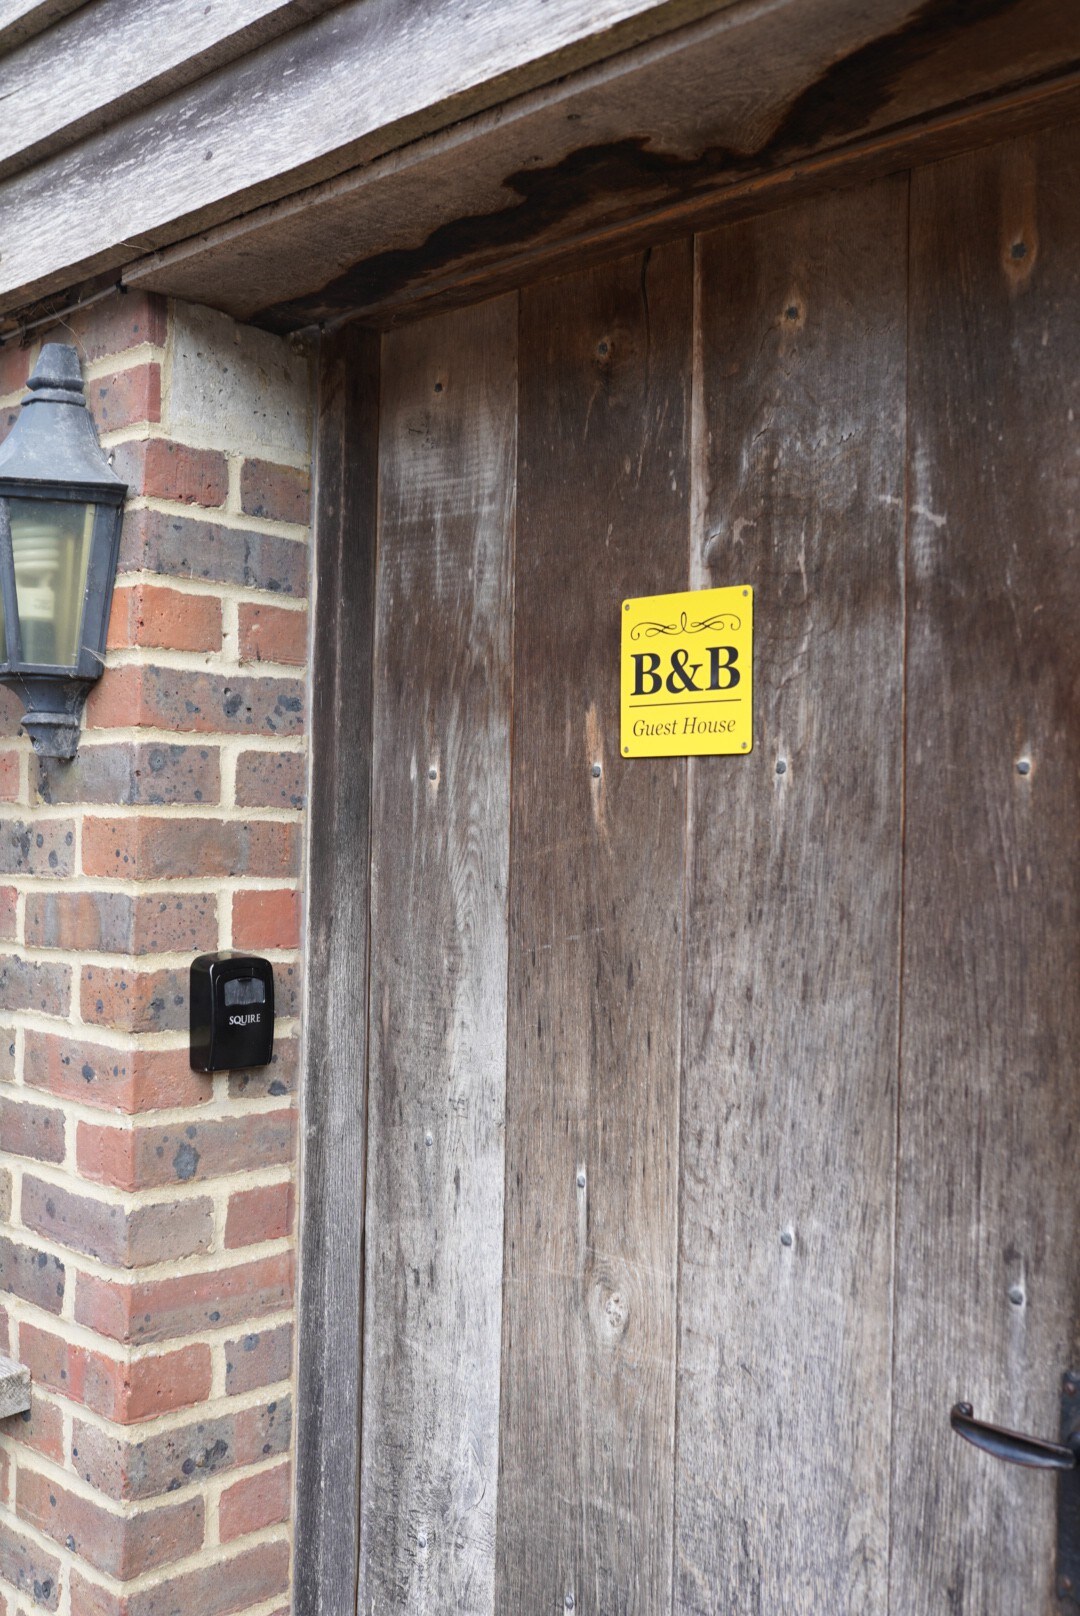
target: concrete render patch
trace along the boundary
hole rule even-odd
[[[218,311],[177,301],[173,305],[171,368],[167,398],[168,424],[171,435],[181,442],[229,450],[234,445],[250,454],[260,449],[295,459],[310,456],[312,421],[312,368],[308,357],[282,338],[236,322]]]

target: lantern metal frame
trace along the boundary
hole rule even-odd
[[[90,687],[102,674],[127,485],[113,471],[99,445],[86,404],[77,350],[67,345],[49,344],[43,348],[14,427],[0,448],[0,591],[2,595],[5,657],[0,663],[0,683],[19,694],[27,710],[22,722],[40,756],[71,758],[76,752],[83,708]],[[79,619],[75,661],[64,664],[34,662],[24,658],[9,504],[11,500],[92,506],[94,511]]]

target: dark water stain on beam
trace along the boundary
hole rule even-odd
[[[518,170],[505,177],[504,187],[518,199],[501,209],[464,216],[439,225],[419,245],[389,249],[362,260],[312,294],[262,311],[255,321],[280,331],[296,329],[360,307],[375,305],[455,264],[497,262],[589,209],[604,205],[606,223],[621,205],[628,211],[659,201],[691,200],[716,188],[719,181],[761,172],[864,131],[907,73],[972,28],[1025,4],[1027,0],[926,0],[900,28],[852,51],[800,93],[768,140],[752,152],[716,144],[691,157],[650,149],[650,135],[634,135],[609,143],[578,148],[550,166]]]

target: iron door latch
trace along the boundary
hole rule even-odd
[[[1060,1440],[1056,1442],[1029,1436],[975,1419],[972,1405],[961,1401],[952,1408],[950,1419],[953,1431],[997,1459],[1029,1468],[1058,1471],[1057,1595],[1063,1611],[1080,1613],[1080,1374],[1067,1373],[1062,1378]]]

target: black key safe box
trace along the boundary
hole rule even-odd
[[[231,951],[199,955],[190,967],[190,1063],[193,1069],[204,1072],[261,1066],[270,1063],[273,1049],[274,1003],[273,967],[268,960]]]

